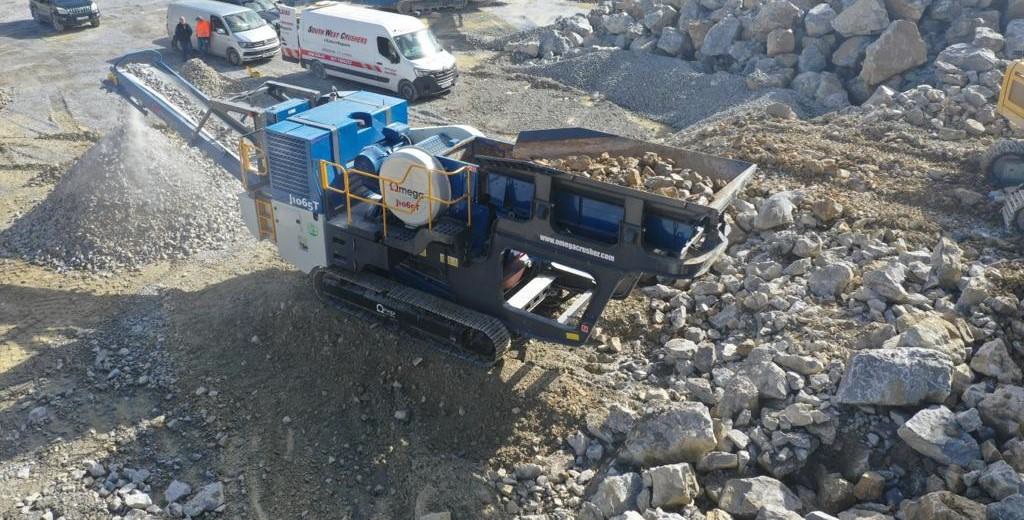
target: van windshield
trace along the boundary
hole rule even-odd
[[[436,54],[443,50],[432,33],[429,29],[422,29],[422,30],[394,37],[394,39],[400,51],[405,58],[411,60],[415,60]]]
[[[237,33],[251,30],[262,26],[267,23],[253,11],[244,11],[229,15],[224,17],[226,23],[232,33]]]

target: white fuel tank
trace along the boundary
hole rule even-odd
[[[445,170],[435,157],[421,149],[414,147],[405,147],[394,152],[383,161],[379,173],[381,180],[380,188],[384,201],[394,214],[408,226],[417,227],[424,225],[431,221],[444,209],[445,205],[437,202],[428,205],[428,193],[436,199],[447,200],[451,198],[451,186],[448,177],[440,173]]]

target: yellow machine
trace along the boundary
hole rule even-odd
[[[982,168],[996,187],[1003,188],[1024,186],[1024,140],[1004,139],[993,144],[984,154],[981,161]],[[996,110],[1002,115],[1015,127],[1024,129],[1024,60],[1016,60],[1010,64],[1005,74]],[[1024,231],[1024,188],[1007,195],[1002,211],[1002,215],[1007,229],[1011,230]]]

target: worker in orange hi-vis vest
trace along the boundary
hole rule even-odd
[[[206,20],[201,17],[196,17],[195,31],[197,39],[199,53],[204,56],[208,54],[210,46],[211,26],[209,20]]]

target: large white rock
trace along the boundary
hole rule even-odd
[[[1010,356],[1003,339],[995,339],[982,345],[972,358],[969,366],[976,372],[993,377],[1004,383],[1020,383],[1022,376],[1021,370]]]
[[[993,463],[986,468],[978,480],[979,485],[992,497],[998,500],[1002,500],[1010,496],[1024,492],[1024,482],[1015,470],[1008,464],[1004,461],[1000,460]]]
[[[813,270],[808,279],[808,288],[813,295],[823,298],[835,298],[842,294],[849,285],[853,278],[853,271],[850,266],[843,263],[835,263]]]
[[[804,22],[806,34],[813,37],[825,35],[833,31],[832,26],[832,22],[837,15],[833,8],[827,3],[820,3],[809,10],[804,18]]]
[[[965,467],[982,456],[977,442],[970,434],[963,432],[956,419],[956,415],[943,405],[938,407],[921,410],[899,428],[897,432],[901,439],[916,451],[942,464],[955,464]]]
[[[641,418],[627,436],[619,458],[626,462],[644,467],[648,467],[683,462],[696,463],[706,453],[714,448],[717,443],[710,414],[703,404],[693,402],[673,403],[667,410]]]
[[[905,267],[901,264],[892,264],[879,268],[865,271],[862,277],[862,284],[864,288],[869,290],[875,295],[888,302],[895,303],[903,303],[908,301],[909,295],[903,286],[906,276]]]
[[[932,0],[885,0],[886,6],[891,17],[895,19],[902,19],[917,22],[922,16]]]
[[[968,71],[985,72],[994,69],[997,65],[999,61],[994,52],[990,49],[977,47],[972,44],[966,43],[957,43],[948,47],[938,54],[936,60],[947,63]]]
[[[964,340],[956,326],[936,313],[923,313],[912,315],[906,315],[897,320],[897,328],[901,334],[887,341],[886,345],[901,348],[923,348],[937,351],[946,355],[956,364],[963,362],[966,358],[966,350]]]
[[[794,222],[793,212],[796,207],[790,199],[790,193],[783,192],[774,194],[766,199],[762,204],[754,221],[754,226],[761,231],[769,230],[786,226]]]
[[[192,490],[190,485],[186,483],[177,480],[173,480],[168,486],[165,492],[165,498],[168,503],[176,502],[190,494]]]
[[[932,350],[916,348],[902,348],[859,351],[854,354],[849,363],[836,395],[837,401],[842,404],[900,406],[916,405],[923,402],[940,403],[948,397],[952,386],[952,364],[947,356]]]
[[[1005,437],[1018,436],[1022,435],[1021,427],[1024,423],[1024,387],[1011,385],[1005,385],[998,388],[992,393],[986,395],[978,404],[977,408],[985,424],[993,428],[1001,435]]]
[[[931,256],[931,271],[929,277],[929,281],[941,287],[949,289],[957,288],[958,284],[961,279],[963,270],[962,257],[962,251],[956,243],[943,236],[934,249]]]
[[[773,478],[765,476],[749,478],[727,480],[720,493],[718,506],[727,512],[740,518],[754,518],[763,507],[773,506],[789,510],[800,510],[803,506],[801,500],[783,483]]]
[[[919,32],[916,23],[904,20],[895,20],[887,28],[875,42],[867,46],[860,76],[868,85],[874,86],[896,75],[926,63],[927,59],[927,47]]]
[[[688,34],[679,30],[674,27],[665,27],[662,30],[656,46],[660,50],[671,56],[678,56],[684,49],[689,38]]]
[[[651,507],[669,507],[673,508],[686,505],[692,502],[700,493],[700,488],[693,468],[687,462],[651,468],[643,472],[643,482],[645,487],[651,488],[650,503]]]
[[[602,512],[607,519],[636,508],[636,499],[642,489],[642,481],[641,476],[635,473],[627,473],[622,475],[605,477],[598,485],[597,490],[590,500]]]
[[[622,34],[628,31],[635,21],[629,14],[623,12],[619,12],[607,16],[603,21],[604,26],[606,31],[611,34]]]
[[[838,32],[845,37],[874,34],[879,32],[888,27],[890,20],[885,6],[881,0],[857,0],[839,13],[832,22],[832,27]]]
[[[1010,21],[1006,29],[1003,34],[1005,39],[1004,53],[1008,56],[1021,56],[1024,51],[1024,18]]]
[[[184,504],[183,510],[185,514],[191,517],[196,517],[205,512],[213,511],[220,507],[224,502],[224,491],[222,482],[215,482],[205,486],[193,495],[194,496]]]
[[[704,38],[701,47],[701,53],[706,56],[713,56],[728,55],[733,42],[736,40],[740,33],[742,26],[741,22],[733,15],[729,15],[710,28]]]
[[[764,38],[772,31],[778,29],[791,29],[798,25],[804,11],[788,0],[770,0],[763,5],[754,17],[750,29],[755,35]]]

